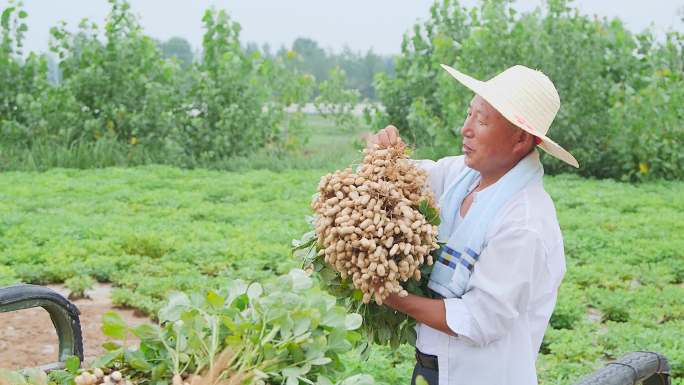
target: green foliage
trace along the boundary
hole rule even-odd
[[[138,145],[132,146],[127,143],[122,143],[110,138],[103,138],[94,143],[80,142],[67,147],[58,146],[46,141],[34,142],[30,148],[13,146],[8,148],[0,149],[0,170],[43,171],[58,167],[85,169],[106,167],[110,166],[127,167],[150,164],[169,164],[234,171],[265,169],[275,171],[298,169],[308,170],[314,168],[337,168],[357,160],[360,156],[357,150],[364,146],[359,140],[361,131],[368,129],[363,123],[354,128],[353,132],[339,127],[329,120],[316,115],[305,115],[289,118],[301,125],[301,133],[294,135],[288,135],[287,145],[260,149],[249,154],[216,160],[179,157],[171,153],[154,151]]]
[[[372,374],[378,383],[390,385],[395,384],[404,384],[409,382],[411,374],[415,364],[415,347],[405,343],[397,348],[393,348],[387,345],[375,345],[370,349],[368,357],[360,359],[356,352],[350,352],[344,355],[347,376],[356,373],[367,373]]]
[[[441,222],[437,208],[430,207],[428,200],[422,200],[419,205],[418,209],[420,213],[424,216],[427,222],[435,226],[439,226]]]
[[[0,177],[0,263],[17,280],[32,283],[60,282],[83,273],[115,284],[114,302],[156,314],[172,291],[192,293],[218,288],[237,277],[247,281],[264,280],[300,265],[298,261],[289,257],[289,240],[308,229],[301,219],[310,212],[311,188],[326,170],[276,172],[254,170],[241,172],[191,171],[159,166],[124,169],[78,170],[56,169],[42,173],[4,172]],[[568,384],[608,361],[632,350],[656,350],[671,358],[675,378],[684,374],[681,330],[684,325],[684,298],[681,293],[684,276],[683,201],[681,182],[652,182],[634,185],[608,181],[585,180],[574,176],[546,177],[544,186],[555,201],[565,244],[567,271],[538,362],[540,382]],[[368,362],[353,351],[344,354],[345,374],[370,373],[389,385],[409,378],[412,368],[410,347],[397,348],[372,346]],[[333,167],[344,167],[348,161]]]
[[[73,385],[75,377],[79,370],[80,362],[78,358],[74,356],[70,356],[66,360],[64,369],[57,370],[53,370],[48,373],[39,368],[27,368],[20,371],[14,371],[0,368],[0,384],[17,385]]]
[[[221,370],[229,375],[252,374],[269,383],[297,384],[302,383],[332,384],[331,380],[339,378],[344,367],[340,356],[358,342],[360,335],[353,331],[360,326],[360,315],[345,312],[332,297],[315,288],[312,281],[303,271],[294,269],[279,278],[266,280],[263,284],[234,280],[225,283],[215,290],[204,290],[190,294],[173,293],[159,311],[159,326],[143,325],[131,328],[115,313],[107,313],[103,318],[103,332],[114,341],[107,342],[108,353],[96,359],[93,365],[97,367],[115,367],[123,371],[128,377],[153,381],[170,380],[173,375],[197,374],[211,369],[223,350],[230,349],[230,358]],[[140,338],[140,346],[132,348],[125,346],[130,334]]]
[[[295,53],[297,59],[294,64],[304,72],[311,74],[318,81],[322,81],[327,80],[330,72],[334,67],[326,52],[317,42],[309,38],[300,37],[293,41],[290,52],[283,50],[280,55],[287,55],[291,56]]]
[[[184,68],[188,68],[192,64],[194,57],[190,43],[185,39],[181,37],[173,37],[165,41],[158,44],[164,58],[174,58],[179,61]]]
[[[17,385],[69,385],[73,384],[73,375],[63,370],[57,370],[48,374],[44,371],[38,368],[31,368],[20,371],[13,371],[0,368],[0,384]]]
[[[391,75],[393,70],[393,57],[375,54],[371,49],[366,52],[355,52],[346,47],[339,53],[324,50],[315,40],[300,37],[295,40],[288,51],[284,47],[278,51],[277,56],[284,57],[295,55],[295,59],[290,65],[302,72],[311,74],[319,84],[335,79],[331,71],[338,68],[345,72],[346,76],[343,83],[344,88],[357,91],[359,95],[365,99],[376,100],[376,94],[373,82],[375,73],[383,73]],[[266,49],[264,54],[270,54]]]
[[[27,26],[22,21],[26,14],[11,5],[3,11],[3,44],[0,56],[0,80],[9,85],[0,94],[0,130],[3,155],[11,159],[25,156],[25,162],[43,161],[33,158],[57,155],[67,157],[81,149],[88,159],[78,158],[79,164],[88,164],[90,154],[106,144],[114,156],[95,157],[95,163],[119,164],[123,162],[137,164],[158,161],[192,167],[207,161],[218,161],[231,157],[249,155],[261,148],[294,148],[305,143],[302,113],[287,114],[285,108],[309,100],[313,84],[311,76],[299,73],[280,58],[268,59],[258,53],[248,54],[239,43],[239,23],[231,21],[225,11],[207,11],[203,18],[205,29],[201,60],[191,63],[165,58],[173,47],[158,47],[156,42],[144,33],[126,0],[110,0],[111,11],[102,30],[94,23],[83,20],[76,32],[70,32],[64,23],[52,29],[51,50],[59,56],[60,83],[49,84],[46,60],[33,55],[21,59],[21,45]]]
[[[3,85],[0,91],[0,133],[3,140],[15,140],[25,136],[26,110],[30,110],[35,98],[35,94],[47,86],[47,65],[44,57],[40,57],[32,53],[23,59],[23,41],[28,27],[25,21],[27,15],[22,6],[21,2],[10,1],[6,8],[1,9],[0,36],[2,40],[0,47],[0,81]]]
[[[1,265],[0,266],[0,287],[5,286],[11,285],[12,284],[19,283],[19,282],[13,269],[7,266]]]
[[[405,35],[402,45],[402,55],[396,59],[396,77],[378,75],[376,87],[386,110],[369,111],[368,118],[377,129],[391,123],[399,128],[403,137],[418,145],[435,147],[436,154],[443,155],[460,146],[459,128],[473,93],[458,83],[438,66],[442,62],[484,81],[516,63],[542,70],[550,77],[558,89],[562,104],[549,135],[574,153],[582,168],[578,172],[584,175],[638,180],[662,177],[671,179],[684,177],[680,149],[684,136],[681,125],[681,86],[684,69],[682,61],[683,35],[671,32],[665,43],[657,43],[650,31],[634,35],[624,27],[619,19],[599,20],[579,14],[566,0],[548,0],[544,9],[518,15],[507,0],[489,0],[472,9],[463,8],[457,0],[447,0],[434,3],[429,19]],[[571,171],[559,161],[546,156],[545,167],[548,173]]]
[[[309,195],[307,191],[321,171],[278,173],[263,170],[230,173],[204,170],[191,171],[161,166],[127,169],[108,168],[86,172],[64,169],[54,169],[45,173],[3,173],[0,177],[3,187],[0,198],[0,266],[6,266],[14,277],[33,283],[63,282],[72,277],[86,274],[117,285],[115,296],[118,304],[138,307],[154,315],[171,290],[193,291],[225,281],[226,277],[240,277],[246,280],[261,279],[286,272],[299,263],[288,258],[290,239],[306,228],[300,219],[309,211],[303,200]]]
[[[191,107],[187,124],[179,127],[177,143],[185,154],[202,159],[218,159],[230,156],[248,154],[261,147],[286,143],[289,138],[288,133],[295,137],[298,120],[286,122],[284,108],[308,97],[312,83],[310,77],[287,72],[287,67],[280,61],[272,61],[261,57],[258,52],[250,54],[243,51],[239,39],[240,25],[230,19],[225,11],[208,10],[203,17],[205,32],[203,42],[203,57],[196,67],[190,92]],[[282,128],[281,123],[288,123]]]
[[[330,59],[343,69],[347,75],[347,88],[357,90],[364,99],[377,101],[377,96],[374,81],[376,74],[382,73],[392,77],[394,72],[394,56],[376,54],[371,50],[364,52],[355,52],[345,48],[339,55],[330,55]]]
[[[679,192],[681,183],[647,183],[637,186],[605,181],[593,181],[567,177],[547,179],[545,185],[555,202],[564,238],[567,266],[567,273],[559,293],[558,302],[544,340],[538,364],[541,383],[570,383],[592,370],[597,369],[606,361],[636,350],[652,350],[665,354],[673,363],[673,378],[681,377],[681,353],[675,342],[681,340],[673,330],[681,326],[684,301],[677,293],[682,291],[678,270],[684,262],[682,237],[678,236],[684,229],[679,219],[684,211],[684,203]]]
[[[337,67],[331,70],[329,74],[329,79],[322,82],[319,87],[319,94],[316,98],[314,103],[321,116],[325,118],[331,118],[338,127],[351,131],[359,125],[358,119],[351,113],[359,101],[359,94],[357,90],[346,89],[346,74],[341,68]]]
[[[93,289],[95,282],[93,278],[87,275],[78,275],[65,280],[65,287],[70,291],[69,295],[69,299],[73,299],[88,298],[86,291]]]
[[[76,33],[69,32],[64,24],[51,30],[52,36],[51,49],[59,56],[63,82],[49,91],[42,109],[51,108],[52,102],[58,99],[64,100],[60,114],[44,110],[31,115],[36,119],[47,121],[42,126],[37,123],[30,126],[32,130],[41,130],[29,136],[26,141],[29,145],[32,138],[49,138],[58,143],[71,144],[78,141],[93,142],[105,137],[133,145],[144,143],[152,147],[161,146],[173,126],[174,110],[181,102],[179,93],[174,89],[176,67],[163,59],[153,40],[143,34],[142,28],[126,1],[110,0],[111,10],[107,18],[102,33],[94,23],[82,21]],[[100,40],[100,33],[104,34],[104,39]]]
[[[585,316],[586,306],[582,301],[582,297],[578,295],[579,291],[572,283],[566,283],[559,289],[558,299],[549,323],[550,326],[555,329],[573,329],[575,325],[581,322]]]
[[[614,153],[615,160],[609,167],[614,168],[614,175],[622,175],[623,179],[635,181],[648,180],[655,176],[671,179],[681,178],[684,167],[684,154],[681,150],[683,131],[681,122],[684,121],[684,75],[681,71],[675,72],[666,65],[654,72],[646,86],[638,91],[624,87],[618,93],[621,100],[615,103],[609,114],[616,130],[611,135],[613,144],[611,149]],[[678,43],[680,54],[684,36],[678,36],[679,41],[675,41],[676,34],[669,35],[671,47]]]

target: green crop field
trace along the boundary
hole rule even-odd
[[[276,50],[242,39],[240,21],[225,9],[209,8],[201,16],[202,42],[195,48],[180,35],[164,41],[148,34],[129,0],[110,0],[104,20],[37,26],[20,0],[0,5],[0,264],[0,287],[19,282],[38,284],[63,283],[74,295],[84,294],[97,281],[108,284],[114,305],[136,309],[159,323],[130,328],[113,312],[102,316],[105,354],[91,364],[111,372],[120,370],[136,384],[196,383],[196,375],[221,374],[241,383],[371,385],[367,373],[385,385],[408,383],[415,360],[412,346],[373,346],[369,358],[352,349],[363,341],[361,316],[345,309],[308,277],[291,253],[291,241],[309,230],[310,202],[322,175],[360,163],[366,134],[393,123],[415,158],[436,158],[461,153],[459,129],[473,95],[437,66],[443,62],[478,79],[489,79],[515,63],[539,70],[551,78],[562,103],[548,135],[572,152],[582,166],[577,170],[544,156],[546,190],[553,197],[564,237],[567,271],[537,362],[540,384],[570,384],[626,353],[643,350],[660,352],[671,361],[673,384],[684,385],[684,132],[684,33],[676,29],[632,31],[624,19],[584,14],[571,0],[544,0],[536,10],[521,11],[515,1],[484,0],[472,7],[455,0],[435,1],[406,33],[393,54],[333,52],[304,36]],[[72,356],[63,371],[35,372],[36,384],[82,385],[89,375]],[[50,53],[30,51],[35,27],[50,27]],[[0,383],[25,383],[25,374],[0,369]],[[130,333],[136,336],[137,346],[125,345]]]
[[[289,256],[290,241],[306,230],[304,216],[310,213],[308,205],[320,175],[329,169],[276,171],[264,170],[231,171],[185,170],[164,166],[148,166],[133,168],[110,168],[90,170],[55,169],[45,172],[7,172],[0,175],[0,285],[16,281],[36,283],[61,282],[73,276],[90,275],[101,281],[115,284],[114,302],[154,314],[170,290],[196,291],[237,277],[253,281],[286,272],[299,264]],[[675,378],[684,375],[684,294],[684,182],[659,182],[637,185],[583,179],[572,176],[546,177],[547,189],[555,201],[564,236],[568,269],[538,363],[540,379],[545,384],[566,384],[602,365],[605,361],[634,350],[656,350],[666,355],[671,361]],[[412,367],[412,350],[407,346],[395,352],[385,347],[376,348],[369,363],[362,363],[351,353],[346,357],[349,372],[367,372],[390,384],[406,380]],[[354,158],[350,154],[349,159],[337,159],[339,167]],[[313,142],[327,140],[318,136]]]

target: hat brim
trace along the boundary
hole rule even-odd
[[[542,141],[538,146],[551,155],[579,169],[579,163],[570,153],[544,134],[535,131],[525,126],[518,123],[512,115],[508,113],[511,109],[506,106],[506,102],[497,96],[485,82],[475,79],[445,64],[441,64],[441,67],[462,84],[483,98],[507,119],[511,123],[529,133],[538,137]]]

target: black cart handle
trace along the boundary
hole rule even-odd
[[[665,356],[654,352],[639,351],[627,354],[616,361],[608,363],[600,370],[576,383],[574,385],[633,385],[637,384],[650,385],[670,385],[671,381],[669,376],[670,368],[669,364]]]
[[[59,354],[57,363],[46,365],[41,368],[48,370],[63,368],[66,360],[70,356],[76,356],[83,363],[83,341],[78,308],[63,296],[55,291],[43,286],[23,284],[0,288],[0,312],[7,312],[37,307],[43,307],[49,314],[59,339]]]

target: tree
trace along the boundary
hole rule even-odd
[[[333,67],[329,61],[325,50],[320,47],[316,41],[308,38],[297,38],[293,43],[292,50],[298,54],[299,58],[299,68],[305,72],[313,75],[317,81],[326,80],[329,72]]]
[[[176,58],[184,67],[188,67],[192,63],[193,59],[193,55],[192,48],[190,44],[185,38],[179,37],[173,37],[162,43],[158,46],[162,52],[163,57],[166,58],[176,57]]]

